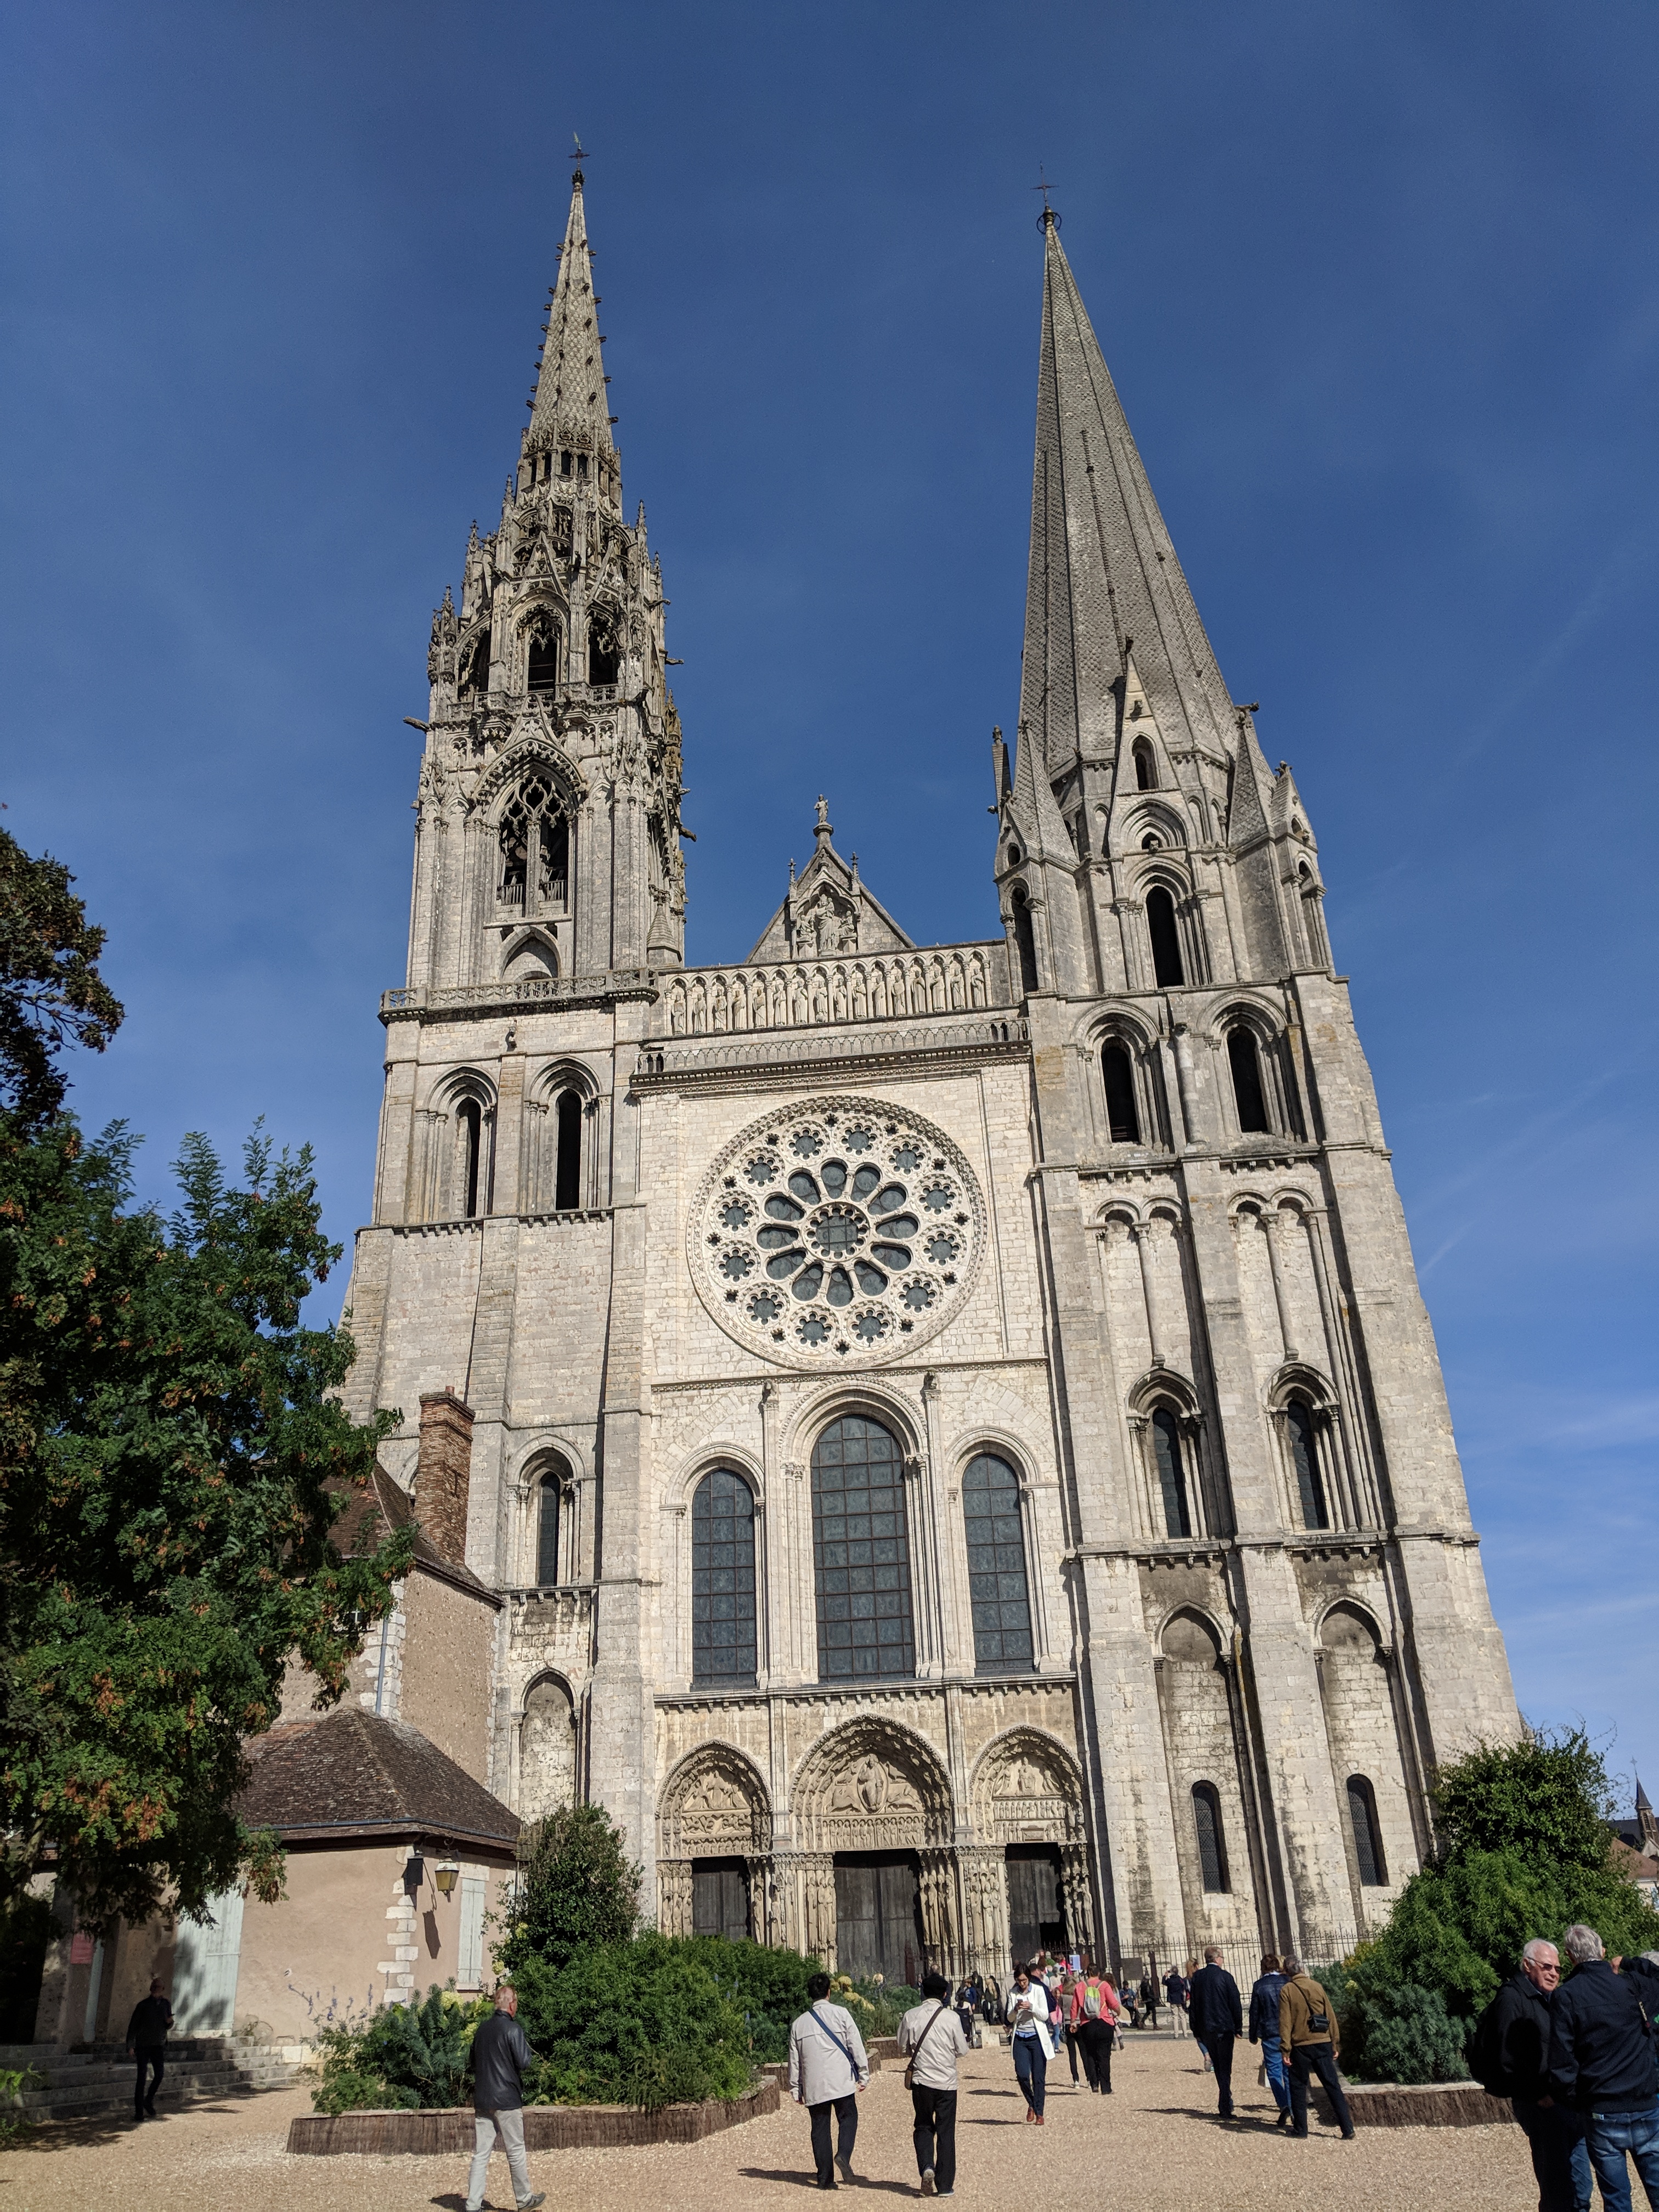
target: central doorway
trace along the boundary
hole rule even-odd
[[[837,1854],[835,1860],[836,1914],[836,1947],[838,1971],[860,1979],[879,1972],[888,1982],[918,1987],[926,1965],[920,1914],[919,1867],[915,1852]]]
[[[692,1866],[692,1924],[694,1935],[723,1936],[733,1939],[745,1939],[750,1933],[749,1885],[745,1864],[740,1857],[693,1860]]]
[[[1061,1888],[1060,1851],[1055,1844],[1010,1844],[1006,1854],[1012,1964],[1027,1964],[1040,1949],[1063,1954],[1068,1948]]]

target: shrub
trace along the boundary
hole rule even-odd
[[[522,1958],[516,1972],[520,2020],[539,2062],[526,2084],[528,2102],[560,2104],[629,2103],[653,2109],[665,2102],[739,2098],[750,2085],[756,2057],[754,2037],[744,2013],[697,1955],[701,1943],[647,1935],[628,1942],[584,1947],[559,1970],[533,1955]]]
[[[507,1917],[507,1931],[498,1954],[507,1973],[516,1976],[526,1960],[534,1958],[556,1969],[562,1966],[583,1947],[626,1942],[638,1927],[641,1869],[627,1861],[621,1834],[601,1806],[585,1804],[557,1810],[533,1831],[524,1851],[517,1899]]]
[[[313,2101],[316,2111],[332,2113],[366,2109],[447,2108],[465,2102],[471,2039],[477,2023],[491,2009],[489,1999],[466,2000],[434,1984],[420,2006],[388,2005],[323,2029],[317,2039],[322,2052]]]
[[[1370,2070],[1379,2078],[1407,2085],[1468,2080],[1470,2072],[1465,2059],[1465,2023],[1449,2017],[1441,1993],[1405,1983],[1369,2004],[1365,2041]]]
[[[696,1960],[743,2014],[751,2039],[753,2058],[757,2063],[776,2063],[787,2057],[790,2023],[807,2008],[806,1982],[818,1963],[794,1951],[763,1945],[746,1939],[696,1937],[680,1940],[688,1955]]]

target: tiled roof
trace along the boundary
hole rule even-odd
[[[499,1608],[501,1600],[464,1564],[446,1559],[415,1519],[414,1502],[406,1491],[377,1462],[370,1484],[350,1495],[345,1510],[331,1533],[338,1552],[348,1557],[373,1550],[384,1537],[415,1522],[415,1560],[417,1566],[483,1597]]]
[[[247,1745],[252,1776],[235,1809],[249,1826],[273,1827],[285,1842],[366,1839],[377,1836],[511,1855],[520,1828],[519,1818],[415,1728],[354,1707],[343,1707],[323,1717],[282,1724]]]

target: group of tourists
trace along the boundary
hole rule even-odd
[[[1470,2069],[1490,2094],[1506,2098],[1529,2143],[1540,2212],[1590,2212],[1593,2172],[1606,2212],[1632,2212],[1629,2162],[1633,2160],[1651,2207],[1659,2207],[1659,2066],[1655,2060],[1659,2018],[1659,1951],[1608,1961],[1597,1930],[1575,1923],[1562,1939],[1574,1971],[1564,1984],[1558,1947],[1540,1937],[1524,1945],[1518,1966],[1478,2022],[1470,2049]]]
[[[1188,1985],[1183,2008],[1191,2031],[1217,2083],[1218,2116],[1224,2122],[1236,2117],[1231,2078],[1237,2041],[1243,2036],[1261,2047],[1263,2074],[1279,2112],[1275,2125],[1297,2139],[1307,2138],[1310,2077],[1316,2075],[1329,2099],[1344,2140],[1353,2138],[1352,2119],[1336,2068],[1340,2027],[1323,1989],[1293,1956],[1264,1954],[1250,1994],[1248,2028],[1239,1985],[1226,1967],[1222,1947],[1210,1946]]]

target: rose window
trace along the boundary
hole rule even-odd
[[[692,1224],[694,1273],[706,1304],[728,1333],[768,1357],[815,1365],[860,1365],[900,1355],[936,1332],[962,1300],[979,1262],[983,1241],[982,1211],[976,1182],[961,1153],[941,1133],[902,1109],[854,1100],[803,1107],[775,1115],[726,1146],[711,1170]]]

